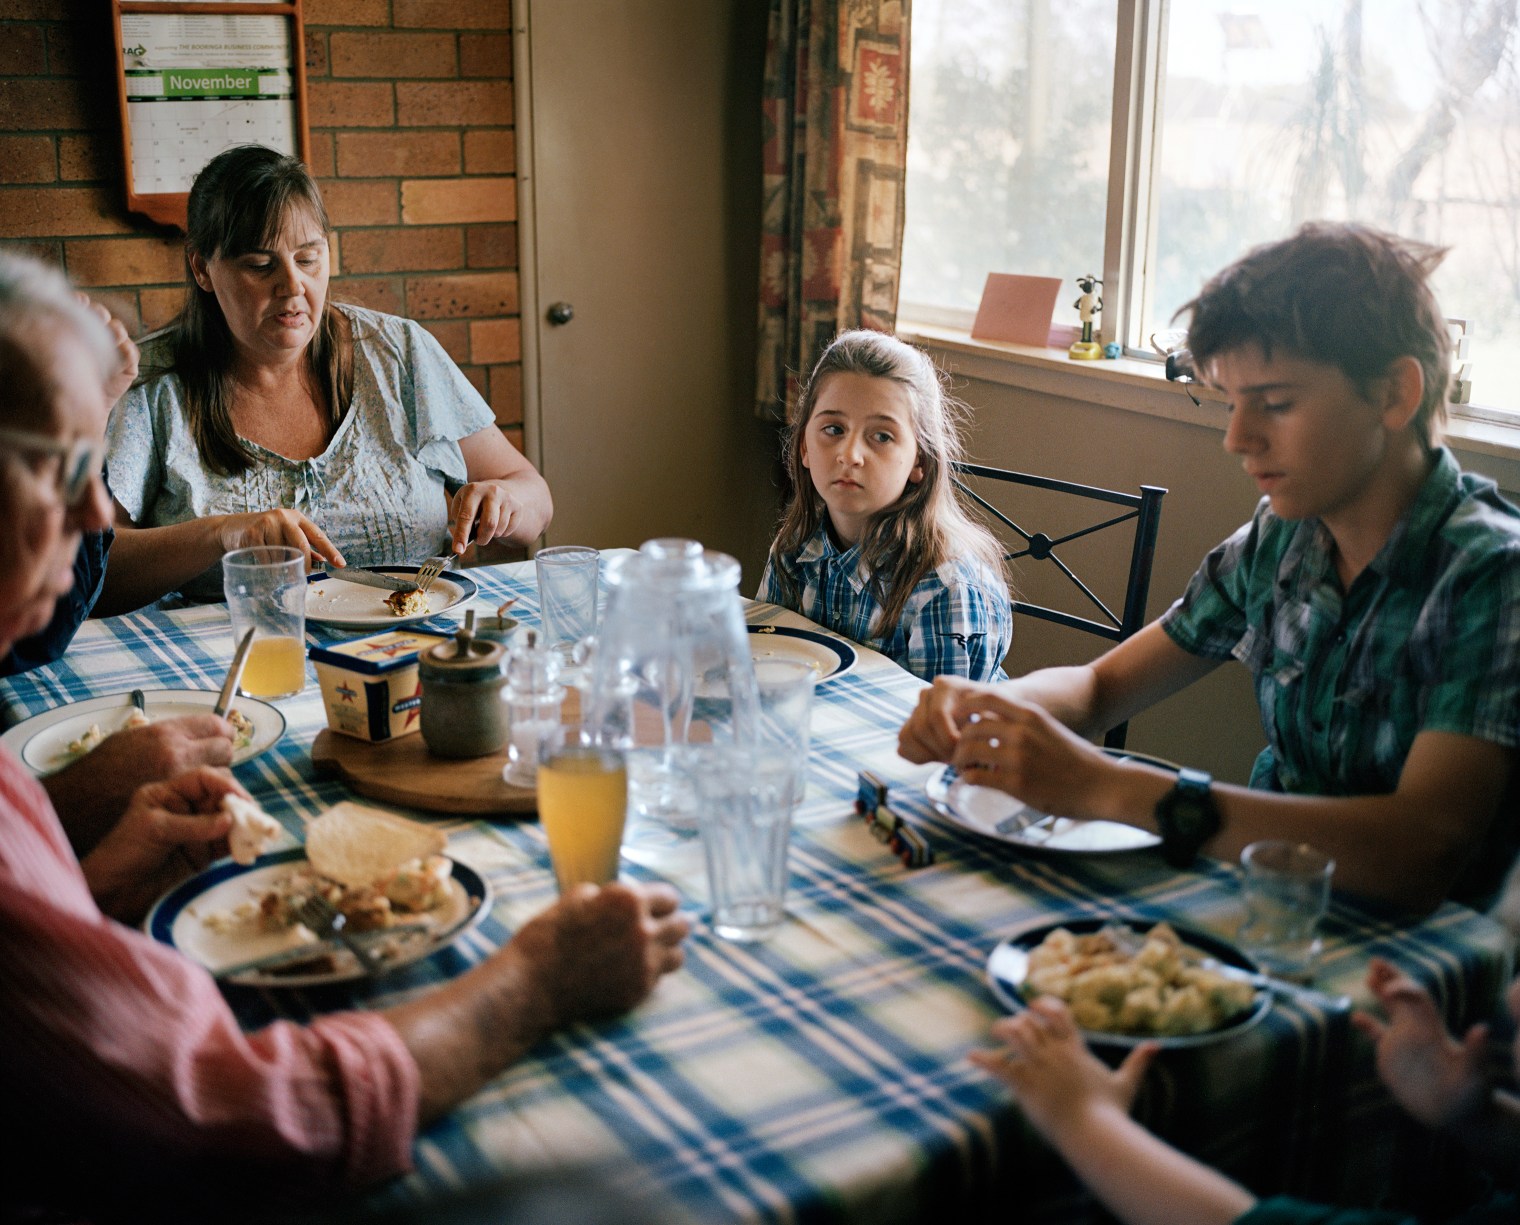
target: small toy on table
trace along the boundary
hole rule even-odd
[[[924,837],[890,808],[887,803],[888,786],[870,771],[860,771],[855,809],[866,821],[868,829],[877,840],[887,845],[908,868],[926,866],[934,861],[933,851]]]

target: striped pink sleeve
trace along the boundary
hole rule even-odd
[[[304,1182],[362,1185],[408,1170],[417,1122],[419,1071],[395,1029],[377,1014],[345,1013],[323,1017],[304,1027],[283,1021],[244,1035],[210,975],[177,953],[99,914],[83,891],[83,879],[50,809],[39,810],[0,762],[0,1081],[16,1088],[6,1112],[28,1101],[67,1105],[68,1110],[43,1110],[42,1115],[76,1115],[83,1131],[122,1137],[123,1144],[191,1162],[223,1158],[287,1171]]]

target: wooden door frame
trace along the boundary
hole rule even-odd
[[[541,313],[539,307],[538,260],[536,229],[531,19],[532,0],[511,0],[514,82],[515,167],[517,199],[519,310],[521,337],[522,393],[524,452],[540,473],[543,469],[543,428],[540,365]]]

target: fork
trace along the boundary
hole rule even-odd
[[[416,585],[419,590],[426,593],[443,572],[459,559],[460,553],[454,552],[444,556],[439,556],[427,559],[418,570],[416,577]]]
[[[367,975],[375,975],[383,970],[384,964],[381,958],[353,933],[347,931],[347,918],[322,896],[312,895],[303,902],[296,912],[297,918],[311,931],[321,937],[338,939],[354,956]]]

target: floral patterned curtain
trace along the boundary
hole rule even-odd
[[[771,0],[764,100],[763,222],[757,415],[783,421],[796,406],[798,389],[824,347],[841,330],[863,326],[890,332],[895,327],[902,243],[910,0]]]

